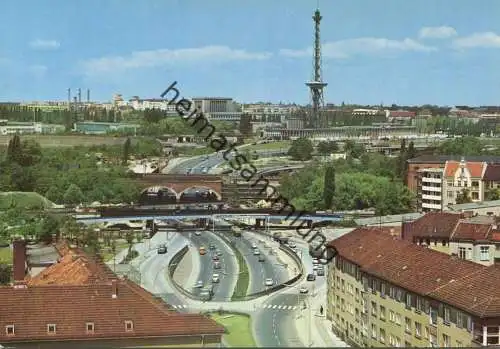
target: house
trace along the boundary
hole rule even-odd
[[[332,330],[342,338],[356,347],[455,347],[498,346],[500,341],[500,269],[495,266],[486,266],[470,262],[405,241],[373,227],[361,227],[328,243],[329,247],[335,248],[338,253],[329,267],[327,283],[327,318],[333,322]]]
[[[484,185],[482,181],[483,175],[487,167],[485,162],[478,162],[466,161],[464,157],[459,161],[446,161],[445,166],[443,180],[443,191],[445,194],[443,197],[443,206],[447,206],[449,204],[455,204],[460,195],[467,194],[472,202],[479,202],[484,200]]]
[[[200,314],[179,313],[161,300],[126,278],[117,278],[103,262],[88,255],[78,249],[70,248],[66,245],[59,245],[58,250],[61,255],[59,261],[35,276],[19,281],[23,267],[16,268],[16,262],[22,267],[21,252],[14,251],[14,265],[15,283],[11,286],[0,287],[0,344],[17,348],[70,348],[137,347],[174,345],[219,346],[224,329],[214,321]]]

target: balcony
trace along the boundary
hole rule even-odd
[[[427,200],[431,200],[440,201],[442,200],[441,196],[436,195],[422,194],[422,199],[423,201]]]
[[[425,183],[425,182],[430,183],[437,183],[441,184],[442,183],[442,179],[440,178],[424,177],[422,177],[422,182]]]
[[[440,187],[424,186],[422,186],[421,190],[423,191],[436,192],[440,193],[442,192],[442,188]]]
[[[442,208],[442,206],[438,204],[432,204],[424,202],[422,202],[422,208],[432,209],[441,210]]]

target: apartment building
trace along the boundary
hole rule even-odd
[[[339,252],[329,267],[327,296],[328,300],[327,316],[333,323],[333,331],[355,346],[372,347],[465,347],[494,346],[500,344],[500,270],[494,266],[489,267],[466,261],[402,240],[379,228],[361,227],[328,243]]]
[[[486,162],[473,162],[467,161],[463,158],[459,161],[447,161],[445,165],[443,183],[443,190],[446,194],[443,198],[443,205],[446,206],[449,204],[455,204],[458,197],[465,192],[469,195],[472,202],[479,202],[484,200],[484,185],[482,181],[486,166]]]
[[[443,192],[442,187],[444,170],[440,168],[429,168],[425,169],[417,170],[418,175],[417,196],[417,208],[419,212],[440,211],[443,209]]]
[[[240,105],[231,98],[219,97],[197,97],[192,99],[193,103],[196,108],[205,114],[208,119],[214,121],[218,121],[239,122],[242,114]]]
[[[403,222],[401,230],[402,239],[413,243],[417,245],[448,254],[459,258],[465,260],[488,266],[496,264],[500,264],[500,230],[498,226],[499,218],[490,216],[476,216],[472,217],[463,213],[439,212],[431,212],[411,222]]]

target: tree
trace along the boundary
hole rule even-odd
[[[134,236],[133,232],[129,231],[127,231],[126,235],[126,239],[127,243],[129,246],[129,252],[131,251],[133,244],[134,240]]]
[[[497,188],[492,188],[488,190],[487,190],[485,194],[485,199],[486,201],[495,200],[499,200],[500,198],[500,190]]]
[[[325,208],[328,209],[332,208],[333,201],[335,193],[335,169],[332,165],[328,165],[325,170],[324,179],[324,185],[323,196]]]
[[[317,147],[317,152],[322,155],[328,155],[334,153],[338,151],[338,145],[336,142],[332,141],[320,141]]]
[[[291,146],[287,154],[294,160],[302,161],[306,161],[312,159],[312,154],[314,149],[312,143],[309,139],[305,138],[300,138],[292,142]]]
[[[10,282],[12,274],[12,268],[10,265],[6,264],[0,263],[0,285],[8,285]]]
[[[80,233],[81,227],[74,217],[70,216],[67,216],[61,225],[60,230],[60,231],[63,235],[63,239],[68,239],[73,241],[78,235]],[[58,238],[60,237],[58,234]]]
[[[469,190],[465,189],[463,189],[457,196],[455,201],[457,205],[458,204],[471,203],[472,201],[472,197],[471,199]]]
[[[100,248],[99,244],[98,235],[96,231],[96,228],[92,226],[88,226],[85,230],[85,233],[83,237],[83,241],[84,245],[86,245],[89,252],[95,255],[98,255],[99,253]]]
[[[18,134],[15,134],[11,140],[9,142],[7,152],[7,161],[10,162],[15,162],[19,161],[21,154],[22,151],[21,146],[21,142],[20,138]]]
[[[75,184],[71,184],[66,191],[63,196],[63,202],[66,204],[77,204],[82,203],[85,199],[84,195],[80,188],[76,185]]]
[[[127,162],[130,156],[131,148],[131,141],[130,137],[128,137],[125,142],[123,146],[123,154],[122,163],[123,165],[127,165]]]
[[[241,116],[239,126],[239,130],[241,134],[245,137],[248,137],[252,135],[252,130],[251,115],[247,113],[243,113]]]

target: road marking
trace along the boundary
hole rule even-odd
[[[272,309],[276,309],[278,306],[277,305],[273,305]]]
[[[187,308],[187,305],[183,305],[183,308]]]
[[[278,309],[284,309],[284,308],[281,304],[280,306],[279,304]]]

